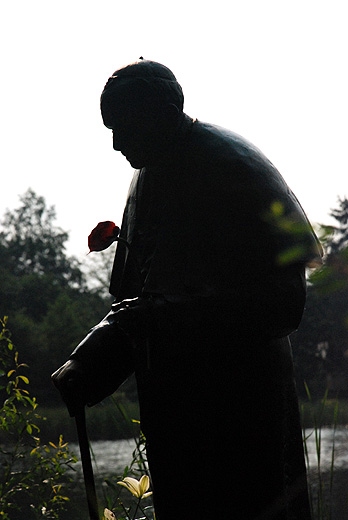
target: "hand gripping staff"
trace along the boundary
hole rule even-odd
[[[80,382],[76,381],[70,377],[69,368],[75,362],[70,360],[51,375],[54,384],[60,392],[69,412],[70,417],[75,417],[76,426],[80,451],[86,493],[90,520],[99,520],[98,507],[95,484],[88,438],[86,425],[85,408],[84,402],[80,397]],[[66,383],[62,385],[65,376],[69,377]],[[69,399],[66,398],[69,394]]]
[[[54,384],[60,392],[63,400],[67,406],[70,417],[75,417],[88,505],[89,515],[90,520],[99,520],[95,485],[85,418],[85,402],[90,406],[96,404],[115,391],[130,375],[134,370],[132,356],[127,339],[122,331],[118,329],[117,324],[111,320],[114,316],[112,311],[103,321],[92,330],[73,352],[70,359],[51,376]],[[91,362],[91,366],[85,365],[73,356],[80,358],[83,356]],[[110,336],[106,344],[101,343],[105,336]],[[102,349],[103,356],[99,355]]]

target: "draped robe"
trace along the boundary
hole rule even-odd
[[[130,188],[120,235],[129,245],[118,244],[111,280],[110,290],[117,302],[134,297],[151,298],[158,310],[148,321],[145,334],[134,334],[136,343],[134,361],[139,396],[142,428],[146,436],[157,520],[216,518],[297,520],[310,518],[302,441],[289,335],[300,323],[305,301],[305,266],[320,262],[321,249],[305,214],[296,198],[272,163],[256,148],[240,136],[221,128],[185,117],[176,139],[166,157],[154,164],[135,172]]]

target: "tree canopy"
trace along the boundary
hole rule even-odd
[[[108,309],[109,300],[105,300],[105,290],[101,292],[99,283],[93,284],[93,288],[88,288],[87,277],[76,258],[67,255],[65,245],[69,237],[68,233],[55,225],[56,215],[54,207],[47,207],[45,199],[30,189],[20,198],[20,206],[12,211],[7,210],[0,224],[0,316],[8,315],[14,342],[30,365],[32,376],[32,385],[43,403],[51,403],[59,399],[58,393],[53,389],[50,380],[50,374],[63,363],[92,326],[99,322]]]
[[[44,198],[36,194],[32,189],[28,189],[26,193],[20,197],[21,206],[12,211],[7,210],[1,223],[0,240],[2,248],[2,264],[10,267],[13,274],[21,276],[26,275],[47,275],[47,273],[54,273],[54,281],[58,284],[66,284],[72,286],[80,286],[84,283],[84,279],[76,259],[72,257],[68,258],[65,251],[65,244],[69,238],[68,233],[55,226],[56,213],[54,207],[47,207]]]

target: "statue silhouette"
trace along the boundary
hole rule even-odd
[[[321,262],[321,247],[298,201],[274,166],[257,148],[236,133],[191,118],[183,112],[183,93],[174,75],[166,66],[141,59],[116,71],[108,81],[101,96],[101,110],[104,124],[113,131],[113,149],[120,151],[136,169],[127,200],[109,289],[115,298],[110,313],[92,330],[74,351],[67,363],[52,376],[72,414],[80,403],[92,405],[111,393],[135,370],[138,389],[142,428],[146,437],[157,520],[216,518],[310,520],[305,466],[289,336],[300,324],[306,296],[305,268]]]

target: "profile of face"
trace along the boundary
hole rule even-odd
[[[163,143],[163,118],[160,110],[153,108],[157,105],[146,97],[142,96],[138,89],[130,86],[131,85],[121,85],[103,93],[101,104],[101,111],[104,124],[107,128],[111,129],[113,134],[113,147],[116,151],[120,151],[134,168],[141,168],[147,165],[156,158]]]

